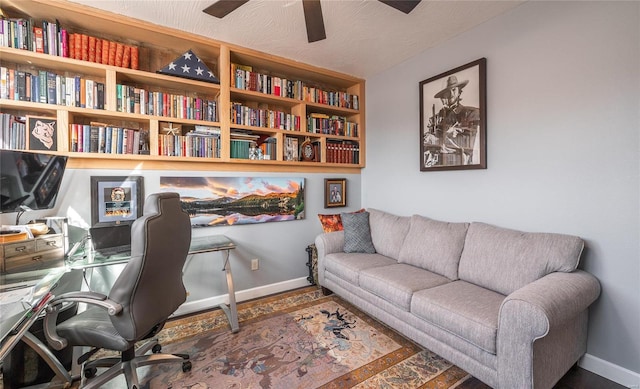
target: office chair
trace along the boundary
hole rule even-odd
[[[131,258],[112,286],[108,296],[93,292],[71,292],[55,297],[48,306],[44,324],[46,340],[54,349],[59,350],[67,346],[89,346],[94,348],[79,358],[78,364],[84,364],[83,371],[88,383],[82,388],[97,388],[119,375],[124,373],[129,389],[140,388],[136,371],[137,367],[167,362],[181,362],[183,372],[192,370],[188,355],[160,354],[161,347],[155,339],[148,341],[136,350],[135,343],[155,336],[163,327],[167,319],[186,299],[186,291],[182,281],[182,271],[189,249],[191,237],[191,227],[188,214],[182,210],[179,195],[175,193],[158,193],[148,196],[144,205],[144,215],[133,222],[131,232]],[[56,325],[56,317],[62,305],[71,302],[87,303],[87,310]],[[107,358],[84,362],[99,349],[115,350],[121,353],[121,358]],[[95,377],[98,367],[108,367],[107,371]],[[153,354],[145,355],[151,349]]]

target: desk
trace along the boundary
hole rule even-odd
[[[65,266],[36,272],[32,276],[36,283],[23,298],[18,301],[0,305],[2,314],[0,318],[0,362],[11,351],[18,341],[23,340],[41,356],[58,376],[67,382],[72,382],[69,374],[43,343],[27,331],[45,309],[48,301],[53,297],[53,292],[58,282],[65,273],[76,268],[81,270],[96,267],[125,263],[131,258],[127,252],[108,257],[101,257],[92,252],[85,253],[80,252],[65,259]],[[220,308],[224,311],[229,321],[232,332],[239,332],[239,327],[234,287],[229,258],[231,250],[236,248],[235,244],[224,235],[216,235],[193,238],[189,250],[189,258],[195,254],[223,252],[223,271],[225,271],[229,297],[229,304],[220,304]]]
[[[213,235],[204,237],[194,238],[192,239],[189,251],[190,256],[197,254],[221,251],[223,252],[223,267],[222,271],[225,271],[229,300],[229,305],[222,303],[218,305],[225,313],[230,324],[232,332],[235,333],[239,331],[239,327],[236,302],[235,293],[230,263],[229,260],[230,250],[235,249],[235,245],[230,239],[223,235]]]

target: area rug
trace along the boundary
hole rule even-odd
[[[173,321],[161,332],[161,340],[165,345],[162,352],[189,353],[193,366],[190,372],[184,373],[175,365],[167,365],[150,370],[144,380],[149,388],[193,389],[242,388],[280,389],[301,388],[455,388],[470,377],[467,373],[444,359],[416,345],[336,296],[324,297],[317,288],[312,287],[238,305],[241,330],[235,334],[231,333],[223,313],[217,310]]]

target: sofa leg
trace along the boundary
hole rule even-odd
[[[333,292],[329,289],[325,287],[321,287],[321,289],[323,296],[327,296],[331,294],[333,294]]]

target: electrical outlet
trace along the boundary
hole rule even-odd
[[[256,258],[251,260],[251,270],[254,271],[259,269],[259,259]]]

